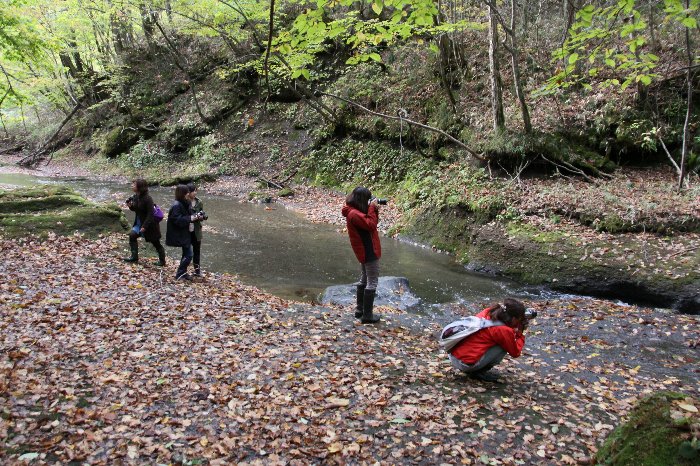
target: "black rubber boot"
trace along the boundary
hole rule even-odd
[[[200,264],[194,264],[194,271],[193,275],[197,277],[201,277],[202,276]]]
[[[156,263],[157,266],[161,266],[162,267],[166,265],[165,252],[164,248],[162,245],[158,244],[156,247],[158,254],[158,258],[160,259]]]
[[[131,234],[129,238],[129,243],[131,252],[131,256],[123,259],[126,263],[127,262],[133,263],[138,262],[138,243],[136,238],[132,238]]]
[[[361,319],[363,314],[364,297],[366,285],[356,285],[356,303],[355,318]]]
[[[380,321],[380,316],[373,313],[374,298],[376,294],[376,290],[369,290],[365,289],[364,293],[363,302],[363,312],[361,320],[361,323],[365,324],[370,323],[376,323]]]

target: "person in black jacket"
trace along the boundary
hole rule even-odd
[[[203,203],[197,196],[197,186],[193,183],[189,183],[187,186],[189,191],[188,198],[191,204],[192,213],[198,216],[194,223],[194,230],[191,234],[191,239],[193,250],[193,255],[194,277],[202,277],[201,268],[201,254],[202,232],[203,228],[202,221],[207,219],[203,207]]]
[[[131,256],[124,259],[127,262],[138,262],[138,237],[143,237],[154,246],[158,254],[159,260],[156,265],[165,266],[165,250],[160,242],[161,234],[158,222],[154,218],[153,214],[154,204],[153,200],[149,193],[147,184],[144,179],[135,179],[132,185],[132,189],[135,195],[128,199],[126,203],[129,209],[135,212],[135,220],[129,235],[129,243],[131,252]]]
[[[187,198],[189,191],[187,185],[178,185],[175,189],[175,197],[176,201],[170,209],[168,215],[166,237],[166,245],[174,247],[182,247],[182,255],[180,263],[175,276],[176,280],[192,280],[187,271],[188,266],[192,260],[193,256],[193,252],[191,238],[191,232],[194,231],[194,222],[197,216],[193,214],[189,200]]]

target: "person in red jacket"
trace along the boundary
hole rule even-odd
[[[451,362],[454,367],[466,373],[471,377],[483,381],[498,382],[498,375],[487,372],[501,362],[506,353],[515,358],[520,356],[525,343],[524,331],[527,327],[529,322],[525,315],[525,307],[523,303],[515,299],[507,298],[503,302],[489,307],[480,312],[477,317],[501,322],[501,324],[482,329],[468,336],[452,349],[449,356]]]
[[[357,305],[354,317],[361,319],[362,324],[380,322],[380,316],[373,313],[373,307],[379,275],[379,260],[381,256],[381,246],[377,229],[379,210],[378,203],[373,199],[370,191],[363,187],[356,187],[346,199],[346,204],[342,209],[342,214],[346,219],[348,233],[353,251],[361,265],[361,277],[356,289]]]

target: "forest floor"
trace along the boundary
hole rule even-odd
[[[457,373],[437,347],[435,335],[453,314],[420,316],[383,307],[384,321],[376,326],[359,325],[348,308],[315,306],[282,300],[241,284],[229,275],[208,274],[201,282],[175,283],[164,270],[148,264],[128,265],[119,260],[124,238],[112,236],[96,239],[51,236],[45,241],[3,240],[0,291],[1,322],[0,381],[0,463],[65,463],[292,464],[396,463],[425,464],[590,464],[599,444],[641,396],[668,389],[691,394],[699,407],[700,385],[699,369],[700,317],[581,298],[531,303],[541,313],[530,327],[523,357],[506,359],[498,369],[505,383],[496,385],[473,381]],[[468,314],[477,310],[456,306],[454,314]]]

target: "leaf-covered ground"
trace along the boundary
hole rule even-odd
[[[109,237],[92,242],[76,236],[67,238],[52,237],[44,242],[1,240],[3,260],[0,266],[0,463],[64,464],[71,461],[92,463],[263,464],[355,463],[412,464],[572,464],[589,462],[599,443],[641,395],[664,389],[699,394],[700,318],[582,298],[530,303],[541,312],[530,329],[525,354],[517,360],[507,358],[499,369],[505,384],[489,386],[457,374],[437,348],[434,334],[455,315],[421,316],[384,308],[385,322],[376,326],[357,325],[350,309],[313,306],[285,301],[242,285],[229,275],[210,275],[199,283],[175,283],[167,272],[147,264],[132,266],[119,261],[124,239]],[[454,313],[471,313],[474,309],[454,307]]]

